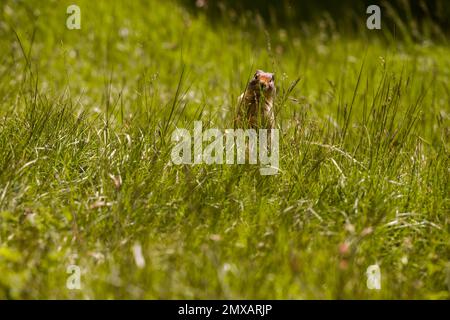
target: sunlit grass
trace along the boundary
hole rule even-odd
[[[0,69],[0,298],[377,298],[449,298],[449,98],[450,50],[446,42],[402,42],[365,30],[355,37],[338,33],[324,19],[305,30],[296,26],[280,28],[263,24],[258,18],[223,21],[212,26],[203,14],[195,16],[175,2],[145,1],[78,1],[82,14],[82,30],[69,32],[65,26],[67,0],[42,3],[7,1],[0,6],[0,49],[2,53]],[[206,127],[232,128],[231,111],[255,68],[277,73],[277,123],[280,130],[280,175],[261,176],[257,166],[170,165],[171,133],[177,127],[192,130],[194,121],[201,119]],[[376,262],[382,269],[382,290],[373,292],[366,287],[366,268]],[[67,265],[76,264],[82,268],[81,291],[66,289]],[[145,263],[136,263],[136,248],[140,246]]]

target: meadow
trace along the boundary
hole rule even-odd
[[[380,31],[365,28],[366,12],[352,12],[360,26],[355,30],[324,13],[312,21],[269,22],[255,13],[227,11],[214,21],[200,8],[194,10],[176,1],[3,1],[0,6],[0,299],[450,299],[450,196],[449,151],[450,123],[450,48],[447,34],[428,21],[415,29],[401,22],[400,13],[390,10],[397,29],[384,25]],[[276,73],[276,120],[280,133],[280,174],[262,177],[258,165],[176,165],[171,163],[172,133],[177,127],[192,130],[194,121],[202,121],[205,128],[232,128],[236,100],[257,68]],[[81,30],[68,30],[66,7],[75,2],[81,9]],[[381,290],[368,290],[366,269],[375,263],[381,268]],[[71,264],[81,268],[80,289],[71,290],[66,286]]]

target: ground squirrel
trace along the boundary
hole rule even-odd
[[[275,78],[273,73],[268,73],[261,70],[257,70],[254,76],[250,81],[244,93],[238,98],[238,107],[235,122],[235,128],[251,128],[258,129],[262,128],[267,129],[271,129],[275,128],[275,120],[273,106],[274,99],[276,90],[274,82]]]

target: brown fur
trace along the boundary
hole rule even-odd
[[[274,75],[260,70],[257,70],[254,76],[250,81],[244,93],[239,97],[237,115],[235,121],[235,128],[251,128],[258,129],[260,128],[271,129],[275,128],[275,120],[273,106],[276,91],[274,81]]]

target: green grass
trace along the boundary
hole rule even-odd
[[[354,34],[338,33],[333,24],[345,23],[324,18],[308,25],[297,22],[283,29],[246,14],[233,20],[232,15],[213,25],[201,12],[197,16],[175,2],[149,1],[80,1],[82,30],[67,30],[65,26],[67,1],[3,1],[0,7],[0,291],[0,298],[15,299],[46,298],[165,298],[379,299],[450,299],[449,197],[450,47],[446,41],[399,41],[391,30],[373,31],[365,30],[365,12],[361,14],[361,29]],[[256,165],[170,165],[171,133],[177,127],[193,130],[193,121],[202,120],[205,127],[232,128],[232,109],[255,68],[277,73],[277,123],[280,130],[280,175],[262,177]],[[381,267],[382,289],[378,291],[366,289],[366,268],[377,262]],[[66,289],[66,267],[74,263],[82,269],[81,290]],[[133,246],[141,246],[146,265],[138,268],[133,255]]]

